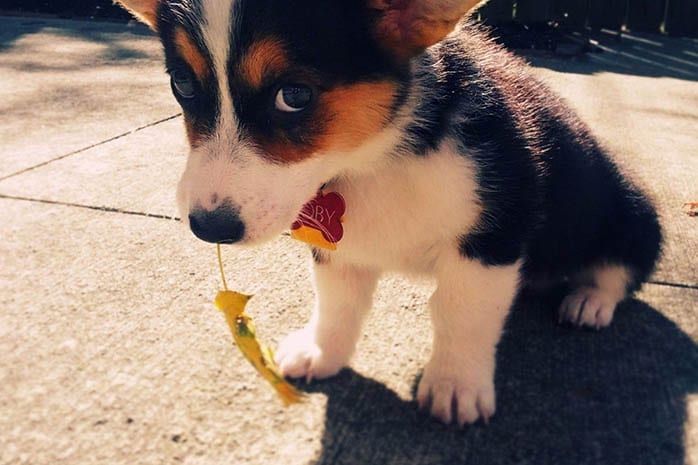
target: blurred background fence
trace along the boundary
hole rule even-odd
[[[698,36],[698,0],[492,0],[480,10],[481,18],[489,24],[502,24],[514,20],[524,23],[535,23],[552,21],[573,29],[589,28],[594,29],[627,30],[638,32],[660,32],[678,36]]]
[[[698,0],[491,0],[480,11],[481,18],[489,24],[500,25],[515,21],[526,24],[553,22],[570,29],[593,29],[628,30],[638,32],[659,32],[677,36],[698,36]],[[45,13],[68,17],[108,18],[126,20],[129,16],[109,0],[0,0],[0,9],[28,13]],[[289,8],[294,4],[290,0]]]

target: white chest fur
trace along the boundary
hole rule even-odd
[[[338,250],[331,253],[332,260],[383,270],[429,273],[444,250],[458,246],[458,239],[469,231],[477,221],[481,211],[476,192],[476,174],[472,161],[457,152],[454,147],[444,144],[441,150],[423,157],[403,158],[392,161],[373,172],[343,179],[328,186],[328,190],[337,191],[345,198],[347,207],[344,219],[344,237],[338,245]]]

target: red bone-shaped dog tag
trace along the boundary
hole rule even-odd
[[[342,196],[335,192],[324,193],[320,191],[316,197],[304,205],[297,219],[291,227],[291,236],[296,239],[318,247],[336,251],[336,244],[343,238],[342,218],[346,210],[345,202]]]

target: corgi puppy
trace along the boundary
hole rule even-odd
[[[320,189],[340,195],[345,204],[343,235],[334,251],[312,248],[317,303],[307,326],[283,341],[276,358],[286,376],[312,378],[329,378],[349,363],[381,272],[400,271],[435,277],[437,287],[429,302],[434,334],[432,354],[417,388],[418,404],[444,423],[487,421],[495,411],[495,353],[507,313],[521,288],[566,281],[571,291],[559,305],[560,320],[597,329],[610,324],[617,305],[651,275],[660,254],[661,230],[655,210],[644,194],[622,174],[584,124],[550,90],[528,74],[525,64],[495,43],[467,16],[481,1],[477,0],[118,0],[160,36],[174,95],[181,105],[191,151],[176,194],[182,218],[198,238],[214,243],[258,244],[286,231]]]

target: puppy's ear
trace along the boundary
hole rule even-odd
[[[161,0],[116,0],[116,2],[125,8],[139,20],[149,26],[152,30],[157,31],[157,12],[159,4]]]
[[[377,14],[374,30],[377,39],[382,43],[385,48],[395,54],[398,59],[408,59],[419,54],[428,47],[442,40],[453,30],[461,18],[480,4],[484,4],[486,0],[367,0],[369,8]]]

